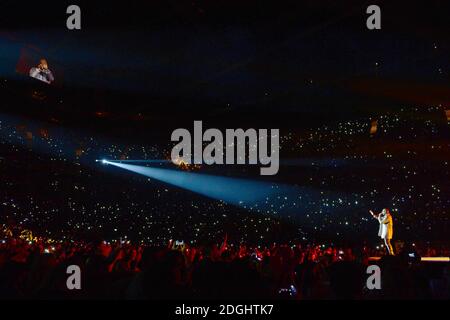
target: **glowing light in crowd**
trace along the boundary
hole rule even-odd
[[[371,120],[370,135],[375,135],[378,129],[378,120],[373,120],[372,122]]]

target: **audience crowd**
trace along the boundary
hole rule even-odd
[[[424,263],[418,261],[419,251],[416,247],[405,247],[395,256],[382,255],[382,259],[374,262],[369,257],[381,254],[380,250],[363,246],[356,248],[321,245],[290,245],[274,244],[268,247],[229,244],[226,237],[220,244],[210,243],[202,245],[191,246],[183,242],[172,241],[165,247],[135,245],[127,241],[118,241],[111,243],[102,240],[57,242],[43,239],[27,239],[23,237],[5,237],[0,244],[0,299],[7,299],[222,299],[287,299],[291,300],[316,299],[449,299],[450,263]],[[367,265],[377,263],[381,270],[382,290],[371,290],[366,284],[368,276]],[[81,290],[69,290],[67,286],[67,267],[75,264],[80,267]],[[448,250],[439,252],[427,250],[421,254],[448,254]]]

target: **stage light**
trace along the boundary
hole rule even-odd
[[[421,256],[420,261],[425,262],[450,262],[450,257],[422,257]],[[381,260],[381,257],[369,257],[369,261],[377,261]]]
[[[108,161],[104,159],[100,162],[102,162],[102,164],[107,164],[108,162]]]
[[[421,261],[432,262],[450,262],[450,257],[423,257],[422,256]]]

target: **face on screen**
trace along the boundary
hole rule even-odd
[[[32,67],[29,72],[29,74],[31,77],[46,83],[51,84],[54,80],[53,74],[52,73],[48,66],[47,60],[43,58],[39,59],[39,63],[36,67]]]
[[[40,68],[46,70],[44,69],[48,69],[48,64],[46,60],[45,59],[41,59],[40,62],[39,66]]]

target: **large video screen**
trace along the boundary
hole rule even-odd
[[[48,53],[44,52],[38,48],[26,46],[27,47],[22,48],[20,54],[17,64],[16,68],[16,72],[20,74],[40,81],[47,84],[52,85],[57,85],[57,86],[62,84],[62,69],[52,58]]]

